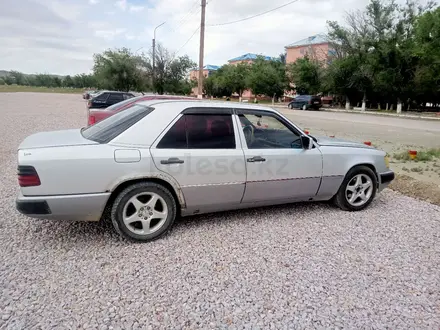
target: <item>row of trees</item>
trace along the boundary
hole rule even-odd
[[[439,105],[440,99],[440,9],[432,3],[422,6],[412,0],[407,0],[406,5],[398,5],[394,1],[372,0],[364,10],[347,13],[344,26],[334,21],[328,22],[330,44],[333,49],[332,55],[324,60],[322,54],[309,55],[290,64],[285,65],[285,56],[281,55],[279,61],[267,61],[262,58],[256,60],[253,64],[225,65],[206,79],[204,85],[205,93],[214,96],[230,96],[233,92],[242,95],[243,90],[249,89],[256,95],[261,94],[278,97],[288,90],[295,89],[298,94],[322,94],[333,95],[348,107],[352,104],[374,105],[383,109],[396,105],[399,110],[403,104],[407,107],[421,107],[428,103]]]
[[[289,85],[289,81],[285,71],[285,65],[280,61],[269,61],[262,58],[257,58],[252,64],[242,63],[235,65],[224,65],[204,80],[204,93],[209,96],[219,97],[226,96],[230,96],[234,93],[238,94],[240,98],[245,90],[250,89],[254,95],[264,95],[276,98],[282,96]]]
[[[93,75],[80,74],[73,76],[68,75],[63,77],[64,76],[59,76],[47,74],[31,74],[33,75],[26,74],[16,71],[10,71],[6,76],[2,78],[0,76],[0,84],[14,85],[13,84],[25,86],[52,87],[82,88],[90,87],[96,85],[96,81]]]
[[[73,76],[59,76],[44,74],[27,75],[17,71],[11,71],[4,77],[0,79],[0,84],[13,84],[29,86],[50,87],[93,88],[127,91],[149,91],[154,90],[161,94],[165,93],[176,94],[189,94],[194,83],[187,79],[187,71],[197,65],[186,55],[177,57],[158,43],[155,55],[155,73],[153,78],[152,53],[135,54],[126,48],[107,50],[100,54],[94,54],[94,65],[92,74],[82,74]]]
[[[407,0],[406,5],[399,5],[392,1],[370,0],[369,5],[362,11],[356,11],[347,14],[344,25],[334,22],[329,22],[329,38],[336,54],[327,66],[311,58],[304,58],[292,65],[291,69],[297,88],[309,93],[323,92],[339,96],[345,101],[347,107],[351,104],[362,103],[364,108],[367,103],[383,109],[394,104],[399,108],[423,107],[428,103],[438,105],[440,101],[440,8],[431,2],[424,6],[413,0]]]

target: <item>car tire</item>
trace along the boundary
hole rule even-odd
[[[302,110],[306,111],[307,110],[307,106],[305,104],[302,106]]]
[[[333,203],[342,210],[349,211],[359,211],[364,209],[369,206],[374,199],[377,191],[377,178],[375,173],[368,166],[356,166],[349,171],[345,177],[337,193],[333,198]],[[359,197],[354,197],[354,200],[350,200],[353,194],[358,194]],[[368,181],[370,182],[370,187],[366,189]],[[358,184],[362,185],[360,189]],[[360,178],[360,182],[356,181]],[[362,195],[362,191],[365,193]]]
[[[176,217],[176,202],[170,191],[162,185],[150,182],[141,182],[132,185],[123,190],[116,198],[112,206],[111,213],[111,219],[115,231],[123,237],[131,241],[138,242],[148,242],[159,238],[169,232],[173,225]],[[161,206],[162,210],[157,210],[157,206]],[[153,198],[157,201],[152,206]],[[161,218],[155,218],[156,214]],[[149,200],[148,196],[152,197]]]
[[[293,109],[293,105],[291,104],[289,104],[288,107],[289,109]]]

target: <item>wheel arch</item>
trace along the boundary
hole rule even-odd
[[[150,182],[162,185],[169,190],[173,197],[176,203],[177,207],[177,216],[180,216],[181,212],[181,208],[185,208],[185,202],[183,194],[179,186],[178,186],[161,177],[136,177],[138,178],[127,179],[118,183],[112,190],[110,195],[107,201],[101,218],[107,217],[110,213],[111,208],[114,202],[117,197],[123,190],[132,185],[137,183],[144,182]]]
[[[372,163],[364,162],[360,162],[362,163],[355,164],[350,167],[346,173],[344,177],[345,180],[345,178],[351,170],[357,167],[365,166],[366,167],[372,170],[375,175],[377,186],[379,183],[379,176],[377,172],[376,168]]]

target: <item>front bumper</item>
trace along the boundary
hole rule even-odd
[[[379,185],[378,190],[379,192],[383,190],[385,188],[394,180],[395,176],[395,175],[394,171],[386,171],[388,172],[380,173],[379,176]]]
[[[84,194],[70,195],[48,196],[24,196],[20,193],[16,200],[16,208],[20,213],[32,218],[56,220],[79,221],[99,221],[103,212],[110,194],[111,193],[101,193],[97,194]]]

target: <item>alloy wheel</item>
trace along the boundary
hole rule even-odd
[[[162,197],[155,193],[151,192],[147,192],[143,193],[140,193],[130,198],[123,208],[123,214],[122,219],[128,230],[129,230],[133,233],[140,235],[144,235],[151,234],[159,230],[165,224],[168,214],[168,208],[166,203]]]
[[[345,195],[347,202],[351,205],[357,207],[361,206],[367,203],[370,199],[373,193],[373,182],[369,176],[365,174],[357,174],[349,181],[346,188]]]

